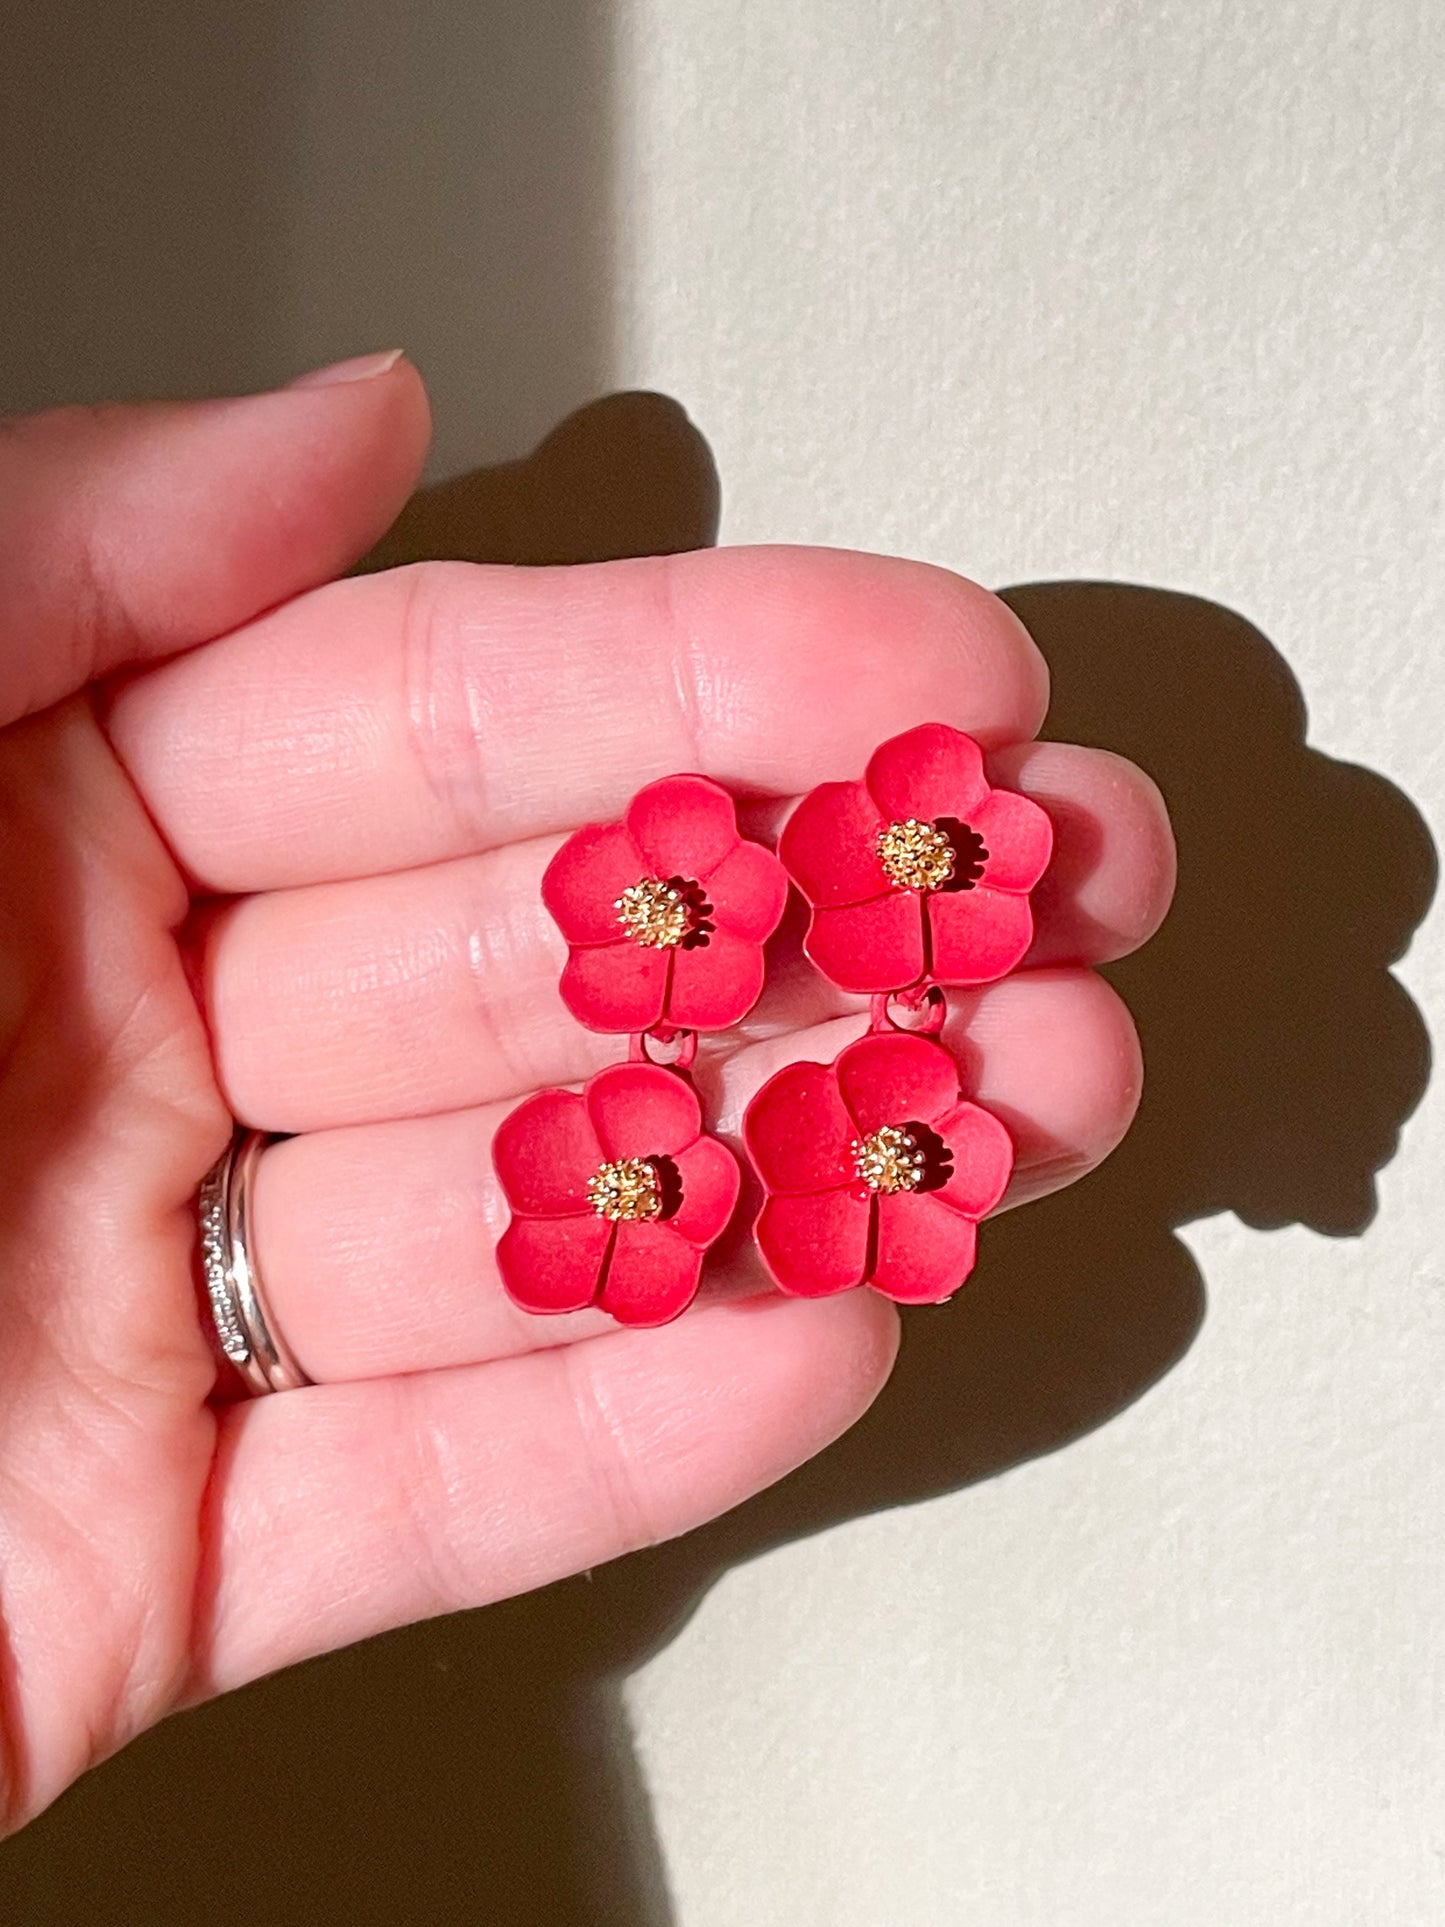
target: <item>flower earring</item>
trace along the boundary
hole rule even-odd
[[[1001,979],[1019,964],[1033,939],[1030,894],[1052,855],[1052,824],[1041,807],[1017,793],[989,787],[978,746],[960,730],[929,723],[884,742],[873,754],[862,782],[825,782],[804,797],[783,830],[778,855],[811,908],[805,951],[819,972],[847,991],[889,994],[925,984],[975,985]]]
[[[754,1231],[763,1259],[780,1290],[818,1297],[865,1284],[900,1302],[938,1303],[952,1295],[973,1267],[977,1222],[999,1203],[1013,1170],[1013,1142],[997,1117],[964,1097],[957,1064],[935,1039],[948,1013],[944,987],[997,981],[1020,963],[1034,934],[1029,895],[1052,854],[1052,825],[1044,811],[1025,797],[987,785],[980,748],[963,732],[929,723],[885,742],[871,757],[863,782],[826,782],[803,799],[783,830],[778,853],[811,909],[804,951],[819,971],[842,989],[872,996],[871,1029],[828,1065],[802,1062],[787,1066],[758,1091],[744,1116],[744,1142],[766,1193]],[[899,1025],[890,1013],[894,998],[921,1018],[911,1029]]]
[[[532,1313],[561,1313],[597,1304],[624,1325],[659,1325],[677,1317],[695,1297],[705,1250],[721,1235],[736,1206],[741,1174],[730,1150],[706,1132],[690,1072],[700,1031],[726,1029],[746,1016],[764,987],[763,945],[782,917],[787,878],[776,855],[739,835],[733,799],[719,785],[699,775],[679,775],[651,784],[634,797],[620,822],[581,828],[559,850],[543,876],[542,897],[569,947],[559,990],[570,1012],[589,1029],[631,1035],[630,1060],[598,1072],[580,1093],[547,1089],[526,1100],[503,1120],[493,1144],[493,1164],[512,1213],[496,1253],[503,1284],[512,1300]],[[671,1065],[652,1060],[648,1040],[677,1049]]]
[[[735,1211],[741,1176],[732,1152],[706,1132],[690,1073],[700,1033],[739,1023],[764,987],[763,945],[781,920],[790,875],[810,907],[805,954],[831,982],[872,999],[871,1029],[829,1064],[789,1064],[752,1098],[742,1132],[765,1194],[754,1232],[772,1278],[791,1295],[825,1296],[865,1283],[900,1302],[940,1302],[960,1286],[974,1264],[977,1223],[999,1203],[1013,1170],[1013,1144],[1002,1122],[964,1095],[956,1061],[936,1040],[948,1012],[944,986],[991,983],[1021,962],[1034,934],[1029,896],[1051,857],[1052,824],[1036,803],[987,785],[980,749],[962,732],[931,723],[889,740],[874,753],[862,782],[823,784],[802,800],[783,831],[778,856],[740,836],[731,796],[702,775],[671,776],[638,792],[619,823],[586,826],[564,843],[545,873],[541,894],[569,947],[559,989],[571,1013],[589,1029],[630,1035],[629,1060],[597,1073],[580,1093],[547,1089],[524,1101],[498,1127],[492,1159],[512,1214],[496,1252],[505,1290],[525,1310],[554,1314],[597,1304],[623,1324],[660,1325],[679,1315],[696,1296],[703,1257]],[[677,1049],[670,1065],[652,1058],[648,1040]],[[891,1014],[895,1000],[918,1018],[905,1028]]]

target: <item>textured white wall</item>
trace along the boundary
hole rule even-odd
[[[1302,685],[1314,747],[1381,772],[1437,828],[1445,819],[1444,328],[1445,16],[1426,0],[1291,0],[1254,9],[1216,0],[1036,0],[1031,6],[914,0],[625,0],[620,12],[619,378],[680,398],[715,448],[724,492],[723,538],[838,542],[926,555],[996,584],[1079,576],[1177,587],[1233,608],[1269,638]],[[1056,1453],[964,1490],[835,1528],[732,1571],[629,1690],[681,1927],[1255,1927],[1416,1927],[1445,1917],[1441,1367],[1445,1362],[1445,1269],[1439,1255],[1445,1114],[1437,1086],[1410,1120],[1363,1237],[1249,1229],[1225,1212],[1184,1233],[1208,1286],[1208,1315],[1188,1355],[1121,1415]],[[1437,908],[1398,972],[1430,1023],[1445,1006],[1445,957]],[[1338,861],[1326,828],[1304,863]]]

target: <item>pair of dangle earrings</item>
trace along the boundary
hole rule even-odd
[[[946,724],[923,724],[880,745],[860,781],[824,783],[802,799],[783,828],[776,853],[741,836],[730,793],[703,775],[670,776],[639,791],[618,823],[583,827],[560,848],[543,877],[542,898],[569,947],[560,993],[576,1020],[593,1030],[630,1035],[629,1059],[598,1072],[580,1092],[545,1090],[524,1101],[498,1127],[492,1158],[512,1215],[496,1251],[505,1290],[526,1311],[556,1314],[597,1304],[624,1325],[660,1325],[682,1313],[696,1294],[705,1255],[735,1217],[743,1177],[737,1157],[706,1129],[691,1074],[699,1033],[726,1030],[747,1016],[765,986],[764,946],[783,916],[790,880],[810,909],[804,954],[837,988],[871,998],[870,1029],[829,1063],[789,1063],[758,1090],[745,1111],[742,1139],[762,1197],[752,1230],[767,1269],[782,1292],[814,1298],[866,1284],[898,1302],[941,1303],[961,1285],[973,1266],[978,1222],[999,1203],[1012,1173],[1014,1146],[1002,1122],[964,1095],[956,1059],[936,1040],[947,1015],[946,987],[996,982],[1020,964],[1034,935],[1029,894],[1051,857],[1052,823],[1037,803],[988,785],[978,745]],[[655,1062],[650,1045],[676,1051],[669,1063]]]

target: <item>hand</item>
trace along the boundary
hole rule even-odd
[[[1138,770],[1098,751],[1030,743],[1045,711],[1044,665],[1006,606],[944,571],[851,554],[758,549],[541,572],[442,564],[332,582],[385,528],[416,481],[428,430],[420,379],[401,362],[238,402],[44,415],[0,430],[0,1661],[0,1815],[19,1826],[86,1767],[174,1708],[383,1627],[515,1593],[703,1521],[816,1452],[863,1411],[886,1377],[898,1332],[894,1308],[868,1290],[814,1303],[766,1294],[754,1260],[733,1259],[690,1314],[663,1331],[620,1332],[595,1312],[532,1320],[502,1297],[490,1254],[504,1215],[486,1159],[491,1129],[522,1092],[583,1077],[620,1051],[567,1018],[554,988],[563,948],[538,901],[540,872],[569,826],[613,814],[645,779],[692,767],[779,797],[857,770],[881,738],[930,717],[968,728],[993,750],[992,774],[1048,806],[1058,835],[1028,971],[959,999],[947,1037],[1019,1146],[1012,1204],[1075,1179],[1125,1130],[1139,1092],[1138,1054],[1128,1015],[1089,966],[1141,942],[1167,906],[1173,857],[1159,796]],[[222,1402],[192,1280],[195,1187],[227,1140],[232,1117],[295,1136],[262,1158],[254,1230],[272,1310],[316,1386],[243,1403]],[[785,1057],[831,1055],[865,1024],[857,1009],[804,969],[782,970],[753,1019],[700,1062],[712,1117],[734,1130],[745,1098]]]

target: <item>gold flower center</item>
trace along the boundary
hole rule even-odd
[[[619,921],[629,939],[641,945],[660,949],[678,946],[693,929],[693,912],[686,884],[680,879],[644,878],[626,888],[615,902]]]
[[[660,1216],[663,1202],[658,1171],[654,1163],[648,1159],[630,1158],[602,1164],[587,1183],[588,1201],[598,1216],[613,1222],[651,1220]]]
[[[914,1135],[899,1126],[887,1125],[862,1140],[854,1140],[852,1147],[857,1175],[872,1191],[887,1194],[918,1190],[925,1176],[925,1156]]]
[[[891,881],[899,888],[920,891],[934,891],[949,882],[955,874],[955,851],[948,837],[937,824],[910,817],[889,824],[878,836],[877,854]]]

